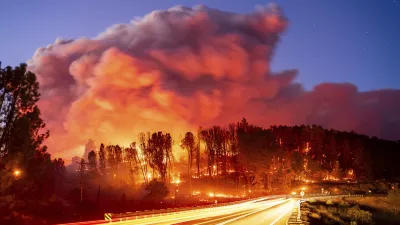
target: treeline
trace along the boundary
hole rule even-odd
[[[400,168],[398,161],[400,154],[400,142],[382,140],[375,137],[371,138],[354,132],[343,132],[335,130],[328,130],[316,125],[310,126],[305,125],[297,126],[272,126],[268,129],[255,125],[250,124],[244,119],[240,122],[224,127],[215,126],[198,131],[200,139],[204,144],[207,169],[207,174],[211,176],[211,171],[215,166],[217,176],[229,177],[239,183],[239,179],[243,179],[248,188],[255,187],[270,191],[280,188],[289,188],[292,182],[296,180],[311,181],[332,180],[337,181],[345,179],[384,179],[397,178],[400,174]],[[197,157],[192,157],[189,150],[189,159]],[[191,167],[190,159],[188,167]]]
[[[254,189],[272,192],[277,189],[289,188],[294,181],[318,182],[324,180],[338,181],[342,180],[394,178],[399,176],[400,167],[397,163],[399,156],[400,142],[383,140],[376,138],[372,138],[352,132],[345,132],[324,129],[320,126],[273,126],[267,129],[249,123],[244,119],[240,122],[230,124],[226,127],[215,126],[208,128],[201,128],[195,133],[187,132],[180,142],[180,146],[188,153],[185,158],[187,171],[182,174],[186,181],[191,183],[193,179],[198,179],[229,183],[233,183],[236,188]],[[88,154],[89,173],[107,175],[122,182],[133,184],[138,183],[146,183],[154,179],[159,180],[164,183],[173,181],[171,177],[174,160],[172,149],[172,139],[169,133],[156,132],[158,133],[141,133],[138,138],[139,142],[134,142],[128,147],[123,147],[116,145],[104,146],[102,143],[98,151],[91,150]]]

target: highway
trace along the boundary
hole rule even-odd
[[[118,219],[116,222],[115,220],[110,224],[127,225],[163,225],[172,224],[187,225],[191,224],[202,225],[219,225],[230,224],[228,225],[244,224],[259,225],[257,224],[284,225],[290,216],[293,209],[298,200],[292,199],[279,198],[275,199],[266,199],[251,200],[237,204],[219,207],[218,206],[210,208],[199,209],[168,213],[151,215],[147,215],[146,218],[138,217],[130,217]],[[97,224],[104,223],[107,221],[90,221],[86,222],[72,223],[75,224]]]
[[[121,215],[116,213],[112,217],[112,221],[100,220],[69,223],[62,225],[83,225],[106,224],[106,223],[122,225],[165,225],[169,224],[186,225],[223,225],[227,224],[232,225],[244,224],[255,225],[261,224],[278,225],[285,225],[294,211],[291,220],[296,220],[298,214],[299,196],[291,196],[294,198],[287,198],[281,195],[275,196],[264,197],[256,199],[252,199],[234,203],[220,204],[209,207],[171,209],[146,212],[127,213]],[[332,195],[310,194],[306,198],[310,197],[320,199],[326,199],[334,197],[344,196],[363,197],[363,195]]]

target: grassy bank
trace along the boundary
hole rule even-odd
[[[305,224],[315,225],[330,224],[350,225],[371,224],[385,224],[389,225],[400,224],[400,215],[397,211],[393,210],[393,204],[385,197],[369,197],[365,198],[341,198],[326,200],[319,200],[311,199],[301,204],[301,210],[302,214],[301,217]]]

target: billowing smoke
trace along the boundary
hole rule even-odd
[[[155,11],[130,23],[114,25],[93,39],[83,38],[75,40],[58,40],[53,44],[38,50],[29,62],[30,69],[38,75],[42,96],[40,103],[43,116],[52,134],[47,144],[55,156],[82,154],[85,142],[92,137],[96,142],[128,144],[142,131],[167,131],[173,134],[176,141],[188,130],[195,131],[199,125],[206,126],[216,124],[223,125],[246,118],[251,122],[266,126],[273,125],[319,124],[327,128],[359,132],[389,139],[400,139],[400,90],[386,90],[359,92],[356,86],[349,84],[326,83],[318,85],[311,91],[305,91],[301,84],[295,83],[296,69],[273,74],[270,69],[270,62],[281,33],[286,29],[287,21],[276,6],[269,6],[248,14],[239,14],[211,9],[204,6],[189,8],[179,6],[163,11]]]

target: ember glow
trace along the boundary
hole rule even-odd
[[[391,139],[399,138],[400,130],[399,120],[400,108],[392,102],[400,97],[400,92],[395,90],[384,90],[359,93],[355,85],[326,83],[318,85],[311,91],[304,90],[302,85],[294,82],[297,71],[292,70],[276,73],[271,71],[270,62],[280,36],[287,26],[287,21],[278,8],[272,5],[248,14],[237,14],[199,6],[188,8],[180,6],[164,10],[155,11],[130,23],[114,25],[93,39],[81,38],[74,40],[57,40],[47,47],[39,48],[28,63],[31,70],[38,75],[42,95],[40,103],[42,114],[52,135],[46,144],[54,155],[68,157],[81,154],[85,143],[90,137],[97,142],[116,143],[127,146],[136,138],[139,132],[164,130],[171,133],[176,140],[188,130],[196,130],[198,126],[221,125],[246,117],[251,122],[266,126],[272,125],[317,124],[341,130],[350,130]],[[180,147],[174,146],[175,153],[179,152]]]
[[[16,171],[15,169],[13,173],[15,177],[19,177],[21,175],[21,171],[17,169]]]

